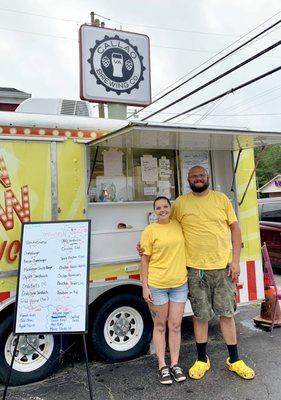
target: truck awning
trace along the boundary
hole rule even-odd
[[[273,144],[281,144],[281,132],[250,131],[250,130],[238,128],[233,129],[224,128],[192,127],[184,125],[163,123],[161,124],[141,122],[131,122],[126,126],[121,128],[108,134],[102,138],[91,141],[88,145],[101,145],[105,147],[157,148],[182,150],[186,149],[199,150],[236,150],[268,145]]]

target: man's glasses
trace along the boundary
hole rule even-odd
[[[204,173],[205,174],[197,174],[191,175],[190,174],[189,179],[202,179],[206,177],[208,175]]]

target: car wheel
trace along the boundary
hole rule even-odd
[[[35,334],[33,335],[20,335],[9,384],[13,386],[26,384],[43,379],[53,372],[58,365],[58,361],[60,349],[60,343],[59,336],[40,334]],[[16,336],[13,335],[13,315],[10,315],[0,322],[0,379],[2,382],[6,382],[16,342]]]
[[[91,335],[91,339],[94,352],[104,360],[108,362],[116,362],[128,360],[136,357],[147,352],[148,350],[152,335],[152,322],[149,310],[143,299],[137,296],[129,294],[123,294],[114,297],[108,300],[100,307],[95,316],[92,324]]]

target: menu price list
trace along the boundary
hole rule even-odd
[[[87,284],[88,229],[76,223],[73,228],[59,224],[43,224],[35,229],[33,225],[25,225],[33,228],[28,231],[28,240],[23,241],[18,293],[16,327],[16,333],[55,332],[73,332],[85,330],[85,315]]]

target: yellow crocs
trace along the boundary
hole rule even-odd
[[[249,380],[254,378],[255,377],[255,373],[254,370],[249,367],[245,364],[243,360],[240,360],[233,363],[230,363],[229,358],[227,358],[226,363],[226,365],[229,370],[234,372],[239,376],[244,379]]]
[[[199,380],[199,379],[203,378],[206,373],[210,368],[210,362],[208,356],[206,362],[196,360],[196,361],[193,365],[189,370],[189,377],[193,379]]]

